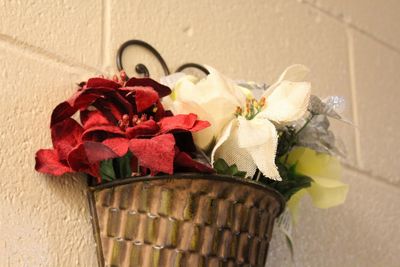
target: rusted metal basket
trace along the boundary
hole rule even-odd
[[[98,254],[99,266],[167,266],[264,266],[275,219],[285,207],[282,195],[272,189],[251,181],[227,176],[213,175],[186,174],[182,175],[150,177],[138,177],[115,181],[110,183],[89,188],[89,199]]]

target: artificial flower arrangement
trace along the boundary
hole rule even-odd
[[[128,177],[165,176],[180,173],[192,173],[232,177],[232,184],[239,179],[262,185],[280,193],[293,214],[299,200],[306,192],[310,195],[314,205],[320,208],[327,208],[343,203],[349,187],[340,181],[340,164],[336,157],[340,152],[335,146],[334,137],[329,128],[329,118],[341,119],[335,109],[335,98],[324,101],[311,94],[311,84],[304,80],[309,69],[301,65],[293,65],[285,70],[276,82],[268,87],[249,82],[238,82],[230,79],[208,66],[209,75],[202,79],[180,73],[161,78],[161,84],[149,78],[128,78],[124,72],[110,79],[99,77],[80,83],[78,90],[72,97],[58,105],[53,111],[50,124],[53,149],[40,149],[36,155],[36,171],[58,176],[67,173],[81,172],[89,175],[92,185],[100,185],[122,180]],[[115,259],[115,247],[110,249],[110,258]],[[71,117],[78,112],[80,118],[79,122]]]

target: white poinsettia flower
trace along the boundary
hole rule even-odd
[[[209,121],[211,126],[197,133],[194,133],[194,141],[199,148],[206,150],[209,148],[210,144],[218,138],[222,130],[229,122],[235,118],[235,111],[237,106],[241,106],[245,103],[248,90],[241,87],[228,78],[222,75],[217,71],[211,67],[207,67],[210,74],[200,80],[192,75],[176,75],[172,77],[162,79],[172,88],[172,94],[164,98],[163,103],[165,107],[169,109],[175,114],[181,114],[194,113],[198,115],[199,119]]]
[[[179,114],[192,112],[198,115],[200,119],[211,122],[211,127],[194,134],[194,140],[197,146],[204,150],[209,149],[210,144],[216,141],[211,154],[211,160],[221,158],[231,165],[235,163],[240,171],[246,171],[248,176],[253,176],[257,168],[267,177],[277,180],[281,179],[275,163],[275,159],[278,142],[278,135],[274,124],[283,124],[297,120],[303,116],[307,109],[310,95],[310,83],[302,81],[308,72],[307,68],[301,65],[293,65],[285,70],[278,80],[266,90],[259,101],[255,100],[249,90],[242,87],[219,73],[215,69],[207,67],[210,73],[206,78],[199,80],[192,76],[187,75],[182,77],[175,76],[178,80],[168,84],[173,90],[172,94],[164,100],[163,104],[175,114]]]
[[[248,176],[253,176],[257,168],[267,177],[276,180],[281,180],[278,170],[275,164],[275,159],[278,142],[278,136],[276,128],[274,124],[283,124],[297,120],[305,114],[308,105],[311,89],[310,83],[302,81],[308,72],[307,67],[300,65],[293,65],[286,69],[275,84],[272,85],[263,95],[260,101],[252,100],[248,100],[246,106],[238,110],[237,117],[225,127],[212,152],[211,160],[222,158],[229,164],[236,164],[241,171],[246,171]]]

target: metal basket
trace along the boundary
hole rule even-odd
[[[89,188],[88,194],[98,255],[99,266],[163,266],[167,267],[188,266],[264,266],[275,219],[285,207],[283,197],[276,191],[253,181],[226,176],[214,175],[187,174],[183,175],[148,177],[133,177]]]

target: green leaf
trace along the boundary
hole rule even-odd
[[[245,178],[247,173],[243,171],[239,171],[237,172],[236,172],[235,176],[243,178]]]
[[[114,159],[114,168],[116,173],[116,177],[121,178],[123,178],[130,177],[132,173],[130,164],[132,155],[131,152],[128,152],[125,156],[118,158]]]
[[[229,167],[227,171],[227,173],[233,176],[234,175],[238,172],[238,169],[236,164],[234,164],[230,166]]]
[[[292,263],[294,263],[294,248],[293,243],[291,238],[286,235],[285,236],[286,242],[290,252],[291,258]]]
[[[278,158],[288,153],[292,149],[294,144],[296,143],[297,138],[296,134],[296,130],[292,127],[291,126],[287,126],[279,131],[278,134],[279,134],[278,145],[276,154],[277,158]]]
[[[114,170],[113,161],[112,159],[107,159],[109,160],[103,160],[100,165],[100,173],[102,180],[109,181],[115,180],[116,179],[116,175]]]
[[[289,249],[290,251],[292,262],[294,261],[294,250],[292,234],[293,224],[293,220],[291,215],[287,207],[286,207],[283,213],[276,219],[276,223],[278,227],[278,228],[285,236],[286,241]]]
[[[219,159],[215,161],[213,165],[214,169],[218,172],[216,173],[222,174],[226,174],[227,170],[229,169],[229,165],[221,158],[219,158]]]
[[[282,177],[282,181],[273,181],[263,176],[259,181],[277,190],[284,196],[287,201],[291,198],[291,196],[300,190],[311,186],[312,179],[310,177],[302,175],[296,172],[296,164],[288,166],[278,160],[276,164],[279,170],[280,176]]]
[[[238,168],[236,164],[229,166],[224,159],[220,158],[214,162],[214,168],[218,174],[228,175],[233,176],[244,178],[246,177],[246,172],[240,171],[239,172]]]

